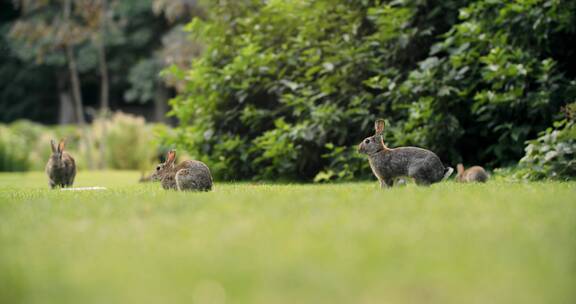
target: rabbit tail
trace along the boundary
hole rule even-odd
[[[444,181],[448,179],[452,174],[454,170],[452,167],[446,167],[445,169],[445,173],[442,179],[442,181]]]

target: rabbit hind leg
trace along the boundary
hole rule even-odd
[[[393,187],[394,183],[394,179],[392,179],[386,178],[388,179],[381,178],[383,179],[379,179],[380,184],[381,188],[389,188]]]
[[[409,169],[409,176],[413,178],[416,184],[420,186],[428,186],[432,184],[434,182],[432,182],[430,177],[430,173],[427,171],[425,166],[416,166]]]
[[[212,187],[211,183],[208,180],[202,173],[192,169],[182,169],[177,172],[175,177],[176,181],[176,188],[180,191],[210,191]]]
[[[176,189],[179,191],[190,191],[197,190],[198,186],[193,176],[191,171],[188,169],[182,169],[177,172],[175,177],[176,183]]]

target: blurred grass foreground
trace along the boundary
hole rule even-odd
[[[135,184],[138,172],[111,172],[79,172],[78,186],[106,186],[108,191],[74,192],[48,191],[42,173],[0,173],[0,303],[390,303],[574,303],[576,299],[576,238],[575,182],[509,183],[497,181],[481,185],[465,185],[448,182],[424,188],[411,185],[382,192],[375,183],[352,183],[332,185],[310,185],[219,184],[212,193],[182,193],[165,191],[155,184]]]

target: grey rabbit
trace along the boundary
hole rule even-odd
[[[76,173],[76,166],[74,158],[64,150],[65,141],[62,139],[56,147],[54,140],[50,141],[52,153],[47,163],[45,170],[49,179],[49,186],[53,189],[56,187],[70,187],[73,185]]]
[[[166,189],[173,189],[181,191],[210,191],[213,186],[213,180],[209,168],[202,162],[194,160],[187,160],[175,166],[176,151],[172,150],[168,152],[166,161],[156,167],[156,171],[151,176],[152,181],[160,181],[163,188]]]
[[[375,134],[365,139],[359,144],[358,151],[368,156],[370,166],[374,174],[378,179],[382,188],[392,187],[395,179],[406,176],[413,178],[418,185],[429,185],[446,179],[453,173],[453,168],[444,166],[438,156],[434,153],[425,149],[414,147],[407,147],[389,148],[384,144],[382,135],[384,130],[385,122],[381,118],[375,121]]]
[[[474,166],[469,168],[465,170],[463,164],[457,164],[457,172],[456,181],[466,183],[475,182],[479,182],[483,183],[487,181],[489,177],[488,173],[480,166]]]

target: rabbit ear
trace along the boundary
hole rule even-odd
[[[375,134],[377,135],[381,135],[384,131],[385,123],[384,119],[377,119],[375,123]]]
[[[58,152],[60,152],[60,153],[64,151],[65,141],[64,139],[61,139],[58,145]]]
[[[175,160],[176,155],[176,151],[174,150],[170,150],[168,153],[167,157],[166,164],[172,164]]]
[[[462,174],[464,172],[464,168],[463,164],[459,163],[457,166],[457,170],[458,174]]]
[[[379,136],[381,145],[385,150],[388,149],[384,142],[384,140],[383,136]]]
[[[56,153],[57,152],[57,148],[56,147],[55,142],[54,140],[50,140],[50,142],[52,153]]]

